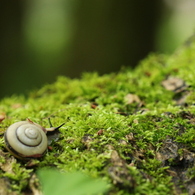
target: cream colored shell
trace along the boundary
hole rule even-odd
[[[8,128],[5,133],[5,141],[7,149],[15,156],[22,159],[25,158],[41,157],[46,151],[47,149],[48,143],[46,134],[41,126],[35,123],[27,121],[21,121],[15,123],[8,127]]]

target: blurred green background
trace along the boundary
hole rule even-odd
[[[121,1],[115,0],[29,0],[11,0],[0,2],[0,37],[1,41],[0,48],[0,79],[1,85],[0,98],[14,94],[24,94],[33,89],[39,88],[45,84],[55,82],[57,75],[63,75],[73,78],[79,78],[83,72],[96,71],[101,74],[119,71],[122,66],[128,66],[135,67],[138,63],[142,59],[152,52],[165,53],[171,53],[194,32],[195,20],[195,0],[152,0],[148,1],[142,0]]]

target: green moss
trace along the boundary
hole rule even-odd
[[[33,174],[42,167],[55,168],[62,172],[80,171],[95,178],[104,178],[111,186],[107,194],[186,194],[193,189],[194,170],[195,132],[195,108],[194,104],[195,96],[195,73],[194,69],[195,59],[195,44],[192,40],[190,44],[183,46],[171,56],[152,54],[142,61],[135,70],[124,68],[119,72],[101,76],[96,73],[84,73],[81,79],[71,79],[61,76],[57,79],[55,83],[46,85],[40,89],[31,92],[28,97],[20,96],[14,96],[0,100],[0,115],[7,116],[1,123],[0,155],[1,177],[9,180],[10,189],[20,194],[32,190],[29,186]],[[54,127],[65,122],[64,126],[60,128],[60,137],[58,141],[52,141],[51,148],[43,158],[39,159],[29,166],[27,162],[9,160],[13,158],[6,152],[3,136],[3,131],[14,122],[29,119],[45,127],[49,126],[47,117],[50,117]],[[171,77],[182,79],[185,83],[184,89],[177,91],[168,91],[162,82]],[[9,172],[4,166],[11,163]],[[136,96],[127,96],[131,94]]]

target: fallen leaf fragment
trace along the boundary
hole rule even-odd
[[[36,175],[34,173],[30,179],[29,183],[29,187],[33,193],[33,195],[42,195],[43,194],[40,190],[39,188],[41,187],[39,187],[40,185],[39,181]]]
[[[11,191],[9,193],[8,189],[10,188],[10,184],[8,179],[6,178],[0,178],[0,194],[3,195],[16,195],[19,193]]]
[[[134,94],[128,94],[125,96],[125,100],[127,104],[138,103],[142,103],[142,102],[138,96]]]
[[[175,77],[169,77],[165,80],[161,82],[163,83],[161,83],[164,88],[170,91],[172,91],[178,93],[183,91],[188,87],[185,82],[185,81],[179,78]]]
[[[12,108],[17,109],[17,108],[21,108],[22,106],[22,104],[18,103],[16,103],[12,105]]]
[[[4,152],[0,151],[0,156],[2,159],[6,159],[2,162],[0,162],[0,169],[4,171],[4,172],[13,173],[13,164],[16,163],[16,160],[13,156],[9,157]]]
[[[6,114],[0,114],[0,123],[4,120],[6,116],[4,115]]]

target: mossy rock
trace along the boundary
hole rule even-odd
[[[195,47],[194,36],[171,56],[152,54],[140,63],[135,70],[124,68],[119,72],[101,76],[96,73],[84,73],[81,79],[71,79],[60,76],[55,83],[46,85],[39,90],[32,91],[27,97],[18,95],[3,99],[0,103],[1,133],[0,141],[1,193],[14,194],[33,194],[35,189],[39,189],[39,183],[36,177],[36,171],[44,167],[55,168],[61,172],[79,171],[94,178],[102,178],[110,184],[109,189],[104,193],[109,195],[136,194],[195,194],[195,188],[195,88]],[[57,140],[52,142],[48,151],[42,158],[28,161],[17,160],[6,151],[3,135],[8,126],[15,122],[25,120],[26,118],[45,127],[49,126],[47,118],[50,118],[54,126],[66,123],[61,129]]]

